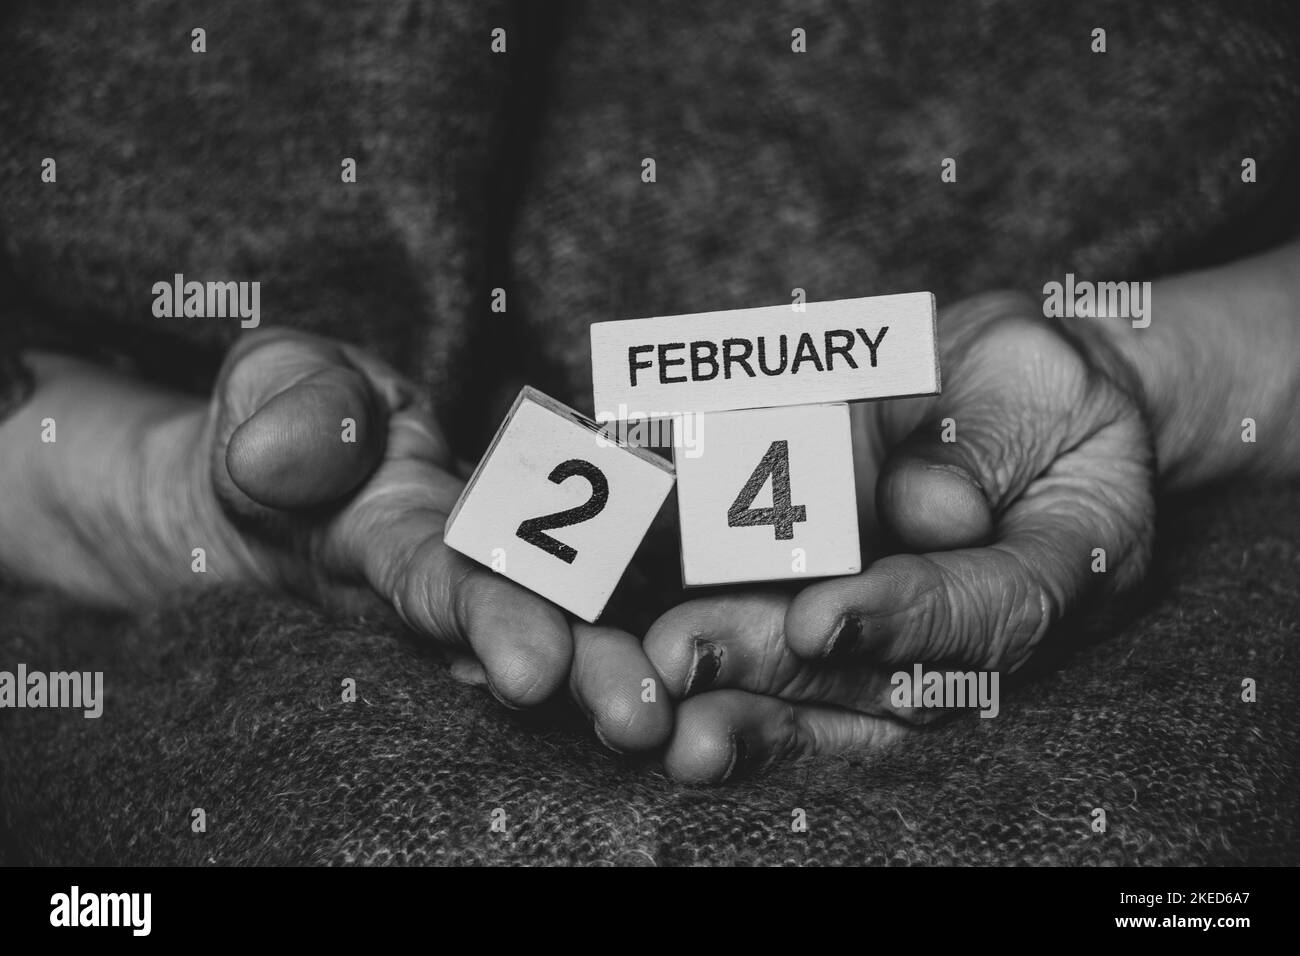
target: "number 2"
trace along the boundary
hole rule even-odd
[[[557,485],[572,477],[579,476],[584,478],[591,484],[592,496],[583,504],[557,512],[524,520],[519,526],[516,533],[518,537],[569,564],[573,564],[578,552],[570,546],[545,533],[549,529],[567,527],[587,521],[598,515],[608,502],[609,494],[608,480],[603,472],[593,464],[581,459],[569,459],[556,466],[548,476],[548,480]]]
[[[791,540],[794,536],[794,523],[807,521],[805,505],[792,505],[789,463],[788,441],[784,440],[773,441],[728,510],[728,527],[750,527],[772,524],[776,540]],[[750,507],[770,474],[772,481],[773,506],[769,508]]]

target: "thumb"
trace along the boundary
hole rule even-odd
[[[258,513],[263,509],[295,510],[319,507],[340,499],[361,485],[383,458],[390,407],[397,375],[383,382],[387,370],[368,360],[365,370],[349,358],[350,349],[327,340],[293,333],[274,333],[241,349],[229,360],[218,387],[218,422],[213,464],[218,489],[226,503],[242,513]]]
[[[980,479],[978,463],[972,461],[969,452],[958,444],[945,442],[943,438],[952,425],[940,418],[922,424],[901,444],[891,452],[882,469],[877,489],[877,511],[882,524],[909,550],[920,553],[984,545],[992,538],[995,518],[987,490]]]
[[[1067,436],[1057,433],[1073,419],[1067,404],[1075,390],[1065,384],[1075,376],[1053,359],[1064,351],[1051,331],[1026,318],[1001,299],[989,296],[971,302],[959,318],[944,359],[946,388],[925,419],[891,450],[882,467],[876,491],[879,520],[907,548],[921,553],[985,545],[992,540],[998,515],[1049,465]]]

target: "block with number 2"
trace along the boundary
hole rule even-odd
[[[693,586],[852,574],[861,570],[861,561],[849,408],[845,403],[705,413],[701,425],[701,453],[696,458],[679,452],[676,459],[683,584]]]
[[[528,386],[522,390],[451,513],[443,535],[446,545],[506,576],[590,623],[598,618],[674,483],[673,468],[668,461],[646,450],[619,445],[588,418]]]

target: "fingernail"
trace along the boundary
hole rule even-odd
[[[848,655],[861,639],[862,635],[862,627],[860,619],[852,615],[847,615],[840,620],[823,653],[823,659],[836,659]]]
[[[459,682],[473,686],[483,686],[487,682],[486,673],[481,664],[472,660],[456,660],[451,664],[450,671],[452,677]]]
[[[711,687],[720,672],[722,651],[717,645],[709,641],[696,640],[694,644],[694,659],[686,683],[685,697]]]
[[[610,742],[601,730],[597,723],[593,727],[595,735],[603,746],[615,753],[621,755],[626,753],[626,751]]]
[[[748,754],[747,746],[743,737],[733,734],[731,738],[731,758],[722,778],[722,782],[728,782],[743,772]]]
[[[519,706],[505,699],[497,690],[492,683],[490,679],[486,679],[485,685],[493,697],[503,706],[512,711],[518,711],[524,709]]]

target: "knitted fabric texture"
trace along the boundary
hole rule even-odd
[[[1300,229],[1300,125],[1300,10],[1294,3],[1094,3],[1072,4],[830,3],[811,8],[799,0],[750,5],[741,17],[723,0],[704,0],[685,6],[582,3],[569,19],[549,76],[549,107],[511,247],[522,320],[539,346],[533,378],[590,409],[589,322],[789,303],[796,287],[813,301],[930,289],[942,308],[956,298],[1005,286],[1036,292],[1067,274],[1109,281],[1147,279],[1267,248]],[[1272,170],[1264,183],[1242,184],[1242,158]],[[1107,53],[1092,53],[1091,32],[1106,27]],[[807,54],[791,52],[794,27],[806,30]],[[941,181],[943,159],[954,159],[956,182]],[[656,182],[642,182],[642,161],[654,159]]]
[[[460,685],[398,628],[376,622],[330,620],[311,608],[275,596],[221,593],[173,605],[141,621],[105,621],[39,595],[5,596],[0,658],[42,669],[104,669],[105,714],[95,721],[70,711],[0,710],[0,803],[8,863],[435,863],[1292,864],[1300,863],[1300,664],[1292,652],[1300,619],[1300,490],[1235,488],[1169,514],[1153,605],[1131,625],[1004,695],[997,719],[963,718],[916,735],[890,752],[813,759],[716,791],[677,786],[651,766],[629,763],[606,752],[567,709],[521,720],[476,689]],[[191,832],[191,810],[206,810],[207,833]],[[1244,677],[1258,682],[1258,702],[1241,701]],[[357,702],[342,702],[342,680],[356,679]],[[1092,831],[1092,810],[1106,810],[1107,832]],[[808,831],[792,831],[793,809],[806,810]],[[505,833],[489,829],[497,807],[505,811]]]
[[[89,5],[59,0],[15,0],[0,7],[0,286],[0,320],[12,339],[78,352],[110,352],[133,361],[150,376],[204,391],[224,350],[242,331],[238,320],[154,316],[152,285],[181,273],[189,281],[260,281],[262,328],[295,327],[363,345],[423,384],[452,433],[461,433],[477,405],[477,380],[463,360],[488,305],[487,240],[500,213],[494,191],[510,175],[505,122],[510,59],[482,54],[493,26],[514,27],[506,2],[348,2],[234,0],[216,5],[185,0],[151,0]],[[57,182],[41,182],[41,157],[57,160]],[[191,52],[191,29],[206,29],[206,53]],[[356,182],[342,183],[343,159],[356,160]]]

